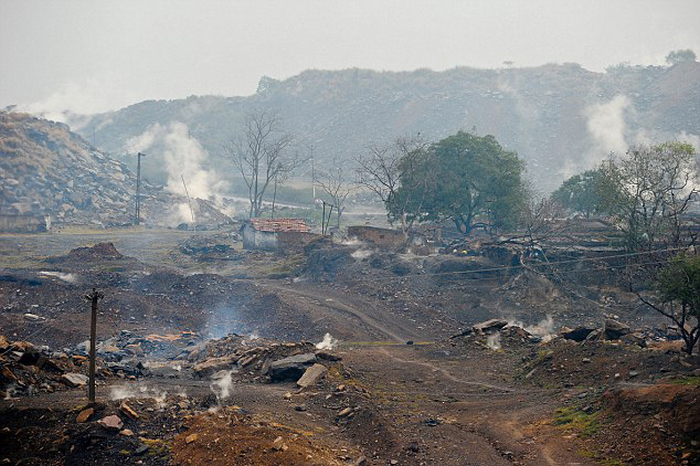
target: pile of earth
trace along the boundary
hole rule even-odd
[[[685,376],[669,382],[650,384],[628,382],[613,387],[571,391],[565,395],[564,405],[555,412],[550,424],[563,431],[570,437],[577,437],[582,441],[581,449],[587,457],[593,458],[602,464],[629,464],[655,466],[660,464],[677,465],[696,465],[700,459],[700,405],[697,401],[700,396],[700,386],[698,376]]]
[[[700,463],[700,382],[700,378],[697,376],[680,379],[673,384],[662,384],[639,388],[626,387],[609,390],[604,394],[601,403],[607,420],[596,437],[601,445],[601,449],[605,454],[618,457],[624,461],[636,464],[672,464],[677,463],[691,465]]]
[[[519,382],[546,388],[582,388],[608,386],[619,382],[654,383],[661,380],[688,375],[700,375],[700,356],[690,357],[681,351],[682,343],[673,328],[647,328],[635,330],[613,319],[606,319],[600,328],[581,327],[574,329],[563,327],[555,332],[551,321],[543,321],[538,325],[525,328],[519,324],[503,319],[491,319],[466,329],[450,339],[453,346],[465,349],[475,347],[485,351],[503,352],[522,355],[521,363],[513,378]]]
[[[175,359],[189,362],[195,378],[220,378],[228,371],[232,371],[241,379],[265,382],[280,382],[289,381],[298,382],[309,369],[315,367],[310,374],[318,371],[318,377],[312,382],[314,383],[330,369],[339,367],[340,357],[324,349],[318,349],[312,342],[281,342],[260,338],[245,337],[235,334],[230,334],[220,339],[213,339],[185,349]]]
[[[127,258],[117,250],[113,243],[99,243],[89,247],[82,247],[71,250],[67,255],[50,257],[46,259],[47,263],[57,264],[69,262],[81,263],[82,262],[89,262],[110,261],[123,259]]]
[[[180,243],[179,248],[179,252],[203,262],[220,261],[233,261],[242,259],[243,255],[234,249],[234,245],[238,240],[238,235],[233,233],[219,234],[211,236],[193,236]]]

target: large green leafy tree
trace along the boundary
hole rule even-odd
[[[407,157],[398,165],[401,173],[401,184],[392,202],[388,204],[390,213],[399,206],[403,207],[403,214],[420,222],[452,220],[460,231],[466,234],[479,227],[494,230],[508,229],[516,226],[520,210],[525,203],[527,194],[523,180],[524,164],[515,153],[504,149],[492,135],[479,136],[461,131],[430,146],[418,156]],[[427,179],[435,181],[427,185],[423,181]]]
[[[603,184],[603,172],[599,169],[593,169],[573,176],[562,183],[560,187],[552,193],[552,200],[558,203],[563,207],[571,211],[582,214],[587,218],[602,211],[604,182]]]

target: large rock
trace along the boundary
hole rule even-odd
[[[297,381],[297,385],[302,388],[306,388],[317,383],[321,378],[325,376],[328,370],[324,365],[316,363],[305,371],[301,378]]]
[[[99,421],[98,420],[98,424],[108,430],[113,431],[118,431],[122,429],[124,424],[120,418],[116,415],[111,415],[105,417]]]
[[[580,342],[584,341],[596,328],[584,327],[578,327],[578,328],[571,330],[566,331],[561,334],[565,339]]]
[[[602,338],[606,340],[617,340],[631,332],[630,327],[618,321],[611,319],[605,319],[602,335]]]
[[[237,358],[233,356],[223,356],[225,357],[207,359],[194,365],[193,368],[195,376],[200,378],[204,378],[214,373],[222,370],[229,369],[235,364]]]
[[[492,333],[499,330],[508,325],[508,321],[503,319],[491,319],[484,322],[474,325],[472,328],[475,333],[483,334],[484,333]]]
[[[84,386],[88,383],[89,379],[88,377],[82,374],[76,373],[67,373],[62,376],[61,381],[70,387],[74,388]]]
[[[297,381],[302,377],[308,367],[315,363],[317,359],[314,353],[306,353],[292,356],[271,363],[268,372],[272,382],[277,382],[289,380]]]

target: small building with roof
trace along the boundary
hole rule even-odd
[[[276,251],[299,250],[311,242],[322,236],[311,232],[309,227],[303,219],[281,218],[279,219],[253,219],[244,223],[241,228],[241,233],[244,249]]]

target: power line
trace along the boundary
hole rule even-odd
[[[640,256],[644,255],[683,250],[688,249],[684,247],[660,249],[659,250],[603,256],[550,262],[546,262],[527,264],[522,264],[507,266],[502,266],[462,271],[442,272],[428,273],[420,274],[420,276],[436,276],[447,275],[470,274],[477,274],[487,272],[502,271],[520,268],[536,267],[569,264],[597,261],[620,258]]]

